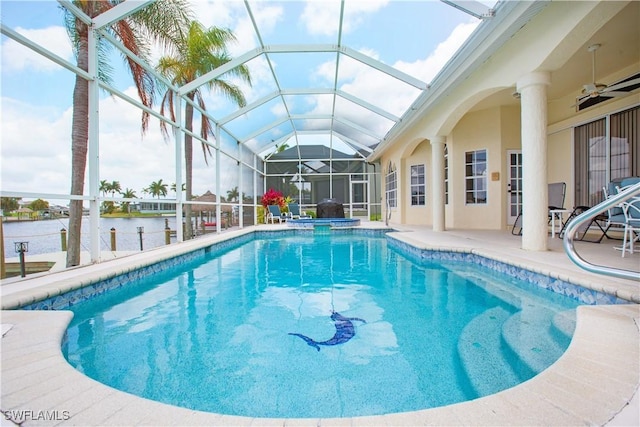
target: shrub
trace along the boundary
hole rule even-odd
[[[271,189],[269,189],[262,197],[261,203],[266,210],[268,205],[278,205],[282,210],[286,205],[285,199],[281,192]]]

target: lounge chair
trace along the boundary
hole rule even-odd
[[[605,228],[609,217],[605,214],[599,214],[589,221],[584,223],[577,229],[574,240],[576,240],[594,243],[600,243],[607,233]],[[565,230],[568,224],[577,216],[591,209],[591,207],[582,205],[575,207],[563,225],[562,229],[559,234],[560,239],[564,237]],[[595,237],[591,240],[586,239],[587,233],[590,229],[594,228],[594,226],[600,229],[601,233],[599,237]]]
[[[549,211],[556,210],[563,210],[566,191],[566,183],[562,182],[548,184],[548,205]],[[551,211],[548,216],[551,220]]]
[[[607,234],[611,227],[618,228],[624,228],[626,223],[626,219],[623,212],[622,205],[609,208],[607,213],[599,214],[590,221],[581,225],[577,231],[575,240],[578,240],[595,243],[600,243],[604,237],[611,239],[619,240]],[[603,189],[603,194],[605,200],[618,192],[618,190],[623,184],[630,185],[636,182],[640,182],[640,178],[617,178],[609,183]],[[564,224],[559,237],[563,237],[566,225],[575,217],[591,208],[588,206],[576,206]],[[585,238],[588,230],[592,230],[597,231],[596,226],[600,231],[601,235],[593,240],[588,240]]]
[[[288,203],[289,214],[289,218],[294,219],[309,218],[311,217],[305,213],[307,212],[301,212],[300,209],[299,204],[295,203],[290,203],[289,205]]]
[[[562,214],[564,211],[564,203],[566,191],[566,183],[562,182],[548,183],[548,223],[552,223],[555,228],[555,221],[557,218],[560,222],[560,229],[564,225],[562,218]],[[522,235],[522,212],[517,216],[512,229],[512,235]]]
[[[270,219],[271,223],[275,223],[276,218],[277,219],[279,223],[283,221],[286,221],[286,217],[281,211],[278,205],[268,205],[268,209],[269,211],[267,215],[267,224]]]
[[[558,231],[562,230],[564,226],[563,215],[565,213],[569,213],[572,211],[564,209],[564,204],[566,192],[566,183],[562,182],[557,182],[548,184],[548,224],[551,223],[552,233],[552,237],[555,237],[556,231],[556,221],[559,221]]]

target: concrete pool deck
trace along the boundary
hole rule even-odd
[[[0,288],[2,298],[1,385],[2,425],[13,425],[10,420],[23,421],[22,425],[289,425],[333,425],[337,426],[394,425],[640,425],[638,390],[640,379],[640,283],[594,275],[578,268],[564,255],[558,239],[549,239],[549,252],[529,252],[519,249],[520,239],[505,232],[475,231],[435,233],[424,227],[396,227],[395,237],[418,246],[472,251],[491,258],[507,260],[516,265],[527,265],[530,269],[568,278],[587,287],[613,292],[637,304],[609,306],[583,306],[578,309],[576,329],[569,348],[557,362],[535,377],[515,387],[487,397],[452,405],[420,411],[379,416],[330,419],[264,419],[219,415],[166,405],[118,391],[88,378],[71,367],[62,356],[60,344],[72,313],[64,311],[42,312],[6,309],[19,302],[23,303],[39,295],[51,295],[149,262],[182,253],[258,229],[285,229],[284,225],[265,225],[221,234],[124,257],[103,263],[3,284]],[[579,243],[578,252],[590,261],[635,270],[640,269],[640,252],[623,258],[605,241],[599,244]],[[380,223],[363,223],[363,226],[380,227]]]

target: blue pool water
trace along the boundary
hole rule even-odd
[[[565,351],[573,331],[577,301],[477,266],[454,263],[417,262],[387,246],[386,238],[330,233],[305,236],[291,234],[249,241],[225,251],[163,271],[71,307],[75,314],[62,349],[69,362],[83,373],[112,387],[154,400],[198,410],[255,417],[346,417],[418,410],[472,399],[514,386],[546,368]]]

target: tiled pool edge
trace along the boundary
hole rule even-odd
[[[142,277],[173,266],[195,261],[216,252],[222,252],[256,238],[266,237],[276,235],[307,235],[319,232],[312,229],[302,229],[259,229],[247,230],[210,241],[206,240],[187,242],[191,245],[171,255],[164,254],[155,260],[146,262],[133,262],[108,274],[97,274],[64,283],[57,282],[52,284],[45,289],[34,291],[27,296],[23,293],[16,295],[2,296],[2,310],[18,309],[35,310],[59,310],[67,308],[87,299],[121,287]],[[331,233],[341,234],[356,233],[363,235],[382,235],[390,230],[377,228],[350,228],[331,229]]]
[[[62,356],[60,342],[73,314],[66,311],[31,311],[15,310],[2,312],[2,322],[15,326],[2,338],[2,409],[5,414],[30,413],[47,408],[47,414],[58,414],[60,418],[49,423],[41,421],[27,422],[22,425],[155,425],[263,426],[310,425],[327,426],[420,425],[604,425],[624,409],[637,391],[640,374],[640,334],[637,323],[640,318],[640,305],[617,305],[613,306],[583,306],[578,308],[577,326],[570,346],[560,359],[539,375],[517,386],[493,395],[452,405],[412,412],[376,416],[335,419],[268,419],[240,417],[195,411],[163,404],[118,391],[88,378],[71,367]]]
[[[636,303],[640,301],[633,301],[632,296],[623,297],[604,292],[600,289],[595,289],[589,285],[579,281],[573,282],[551,271],[543,272],[534,270],[526,266],[520,266],[513,263],[504,261],[482,251],[474,249],[419,248],[392,235],[388,235],[388,241],[391,247],[419,261],[435,261],[466,262],[483,266],[492,270],[532,284],[541,288],[550,290],[577,300],[585,304],[621,304]]]
[[[70,282],[57,287],[51,286],[46,290],[31,294],[29,299],[22,295],[3,297],[2,309],[58,310],[67,308],[81,301],[103,293],[111,289],[116,289],[144,276],[172,266],[196,260],[214,252],[221,252],[255,238],[276,235],[307,235],[318,231],[304,229],[257,229],[247,230],[210,241],[191,241],[193,248],[186,247],[180,252],[164,256],[152,262],[142,263],[133,263],[129,266],[111,274]],[[586,304],[610,304],[639,303],[633,295],[619,295],[605,292],[603,286],[597,287],[581,281],[573,281],[551,271],[536,271],[528,266],[521,266],[500,259],[476,249],[434,248],[422,248],[394,237],[392,233],[387,235],[390,245],[396,249],[417,259],[471,262],[531,283],[535,285],[573,298]],[[331,230],[332,233],[355,233],[367,235],[382,235],[394,230],[387,228],[344,228]]]

